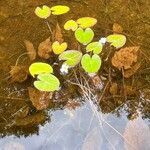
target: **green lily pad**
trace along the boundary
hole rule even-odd
[[[99,68],[100,70],[101,64],[101,58],[96,54],[95,53],[92,57],[88,54],[86,54],[82,57],[81,64],[83,69],[88,73],[94,73],[98,72]]]
[[[35,77],[35,75],[38,75],[42,73],[53,73],[53,69],[49,64],[40,62],[36,62],[36,63],[31,64],[29,68],[29,71],[32,76]]]
[[[58,90],[60,85],[60,83],[58,79],[58,78],[51,74],[43,73],[45,74],[39,74],[37,77],[38,80],[34,82],[34,85],[38,90],[43,91],[49,92]]]
[[[93,30],[89,28],[86,28],[84,31],[82,28],[78,28],[75,32],[75,36],[78,42],[82,43],[83,45],[87,45],[89,43],[93,40],[94,34]]]
[[[64,63],[71,67],[73,67],[79,63],[82,57],[82,53],[76,50],[67,50],[69,51],[65,51],[59,55],[59,60],[65,60],[65,62]]]
[[[60,5],[55,6],[51,7],[51,10],[53,15],[60,15],[68,12],[70,9],[68,6]]]
[[[116,48],[120,48],[125,45],[126,41],[126,37],[124,35],[120,34],[115,34],[107,36],[107,42],[112,43],[110,44]]]
[[[66,30],[70,30],[74,31],[78,28],[78,24],[73,20],[68,20],[64,25],[64,29]]]
[[[89,44],[88,44],[86,48],[86,52],[90,52],[93,51],[94,54],[98,54],[102,51],[103,45],[99,42],[93,42]]]
[[[77,21],[77,22],[81,28],[88,28],[94,26],[97,22],[98,21],[94,18],[90,17],[81,17],[83,18],[79,18]]]
[[[35,10],[35,14],[39,17],[44,19],[48,18],[51,14],[51,11],[49,7],[45,5],[41,8],[39,7],[38,6]]]

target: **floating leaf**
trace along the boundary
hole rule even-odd
[[[35,10],[35,14],[39,17],[45,19],[46,19],[51,15],[51,11],[49,7],[45,5],[41,8],[39,7],[38,6]]]
[[[99,42],[93,42],[89,44],[88,44],[86,48],[87,53],[88,52],[93,51],[94,54],[98,54],[102,51],[102,47],[103,47],[101,43]]]
[[[112,43],[110,44],[116,48],[120,48],[125,45],[126,41],[126,37],[124,35],[118,34],[115,34],[107,36],[107,42]]]
[[[38,54],[41,58],[48,59],[50,58],[50,52],[52,52],[51,43],[51,42],[50,38],[47,38],[47,39],[39,44],[38,50]]]
[[[53,15],[60,15],[68,12],[70,9],[68,6],[59,5],[51,7],[51,9],[49,10],[51,10]]]
[[[79,18],[77,21],[77,22],[81,28],[88,28],[94,26],[97,22],[98,21],[94,18],[90,17],[82,17],[84,18]]]
[[[38,90],[43,91],[49,92],[54,91],[59,89],[60,83],[58,79],[58,78],[51,74],[45,73],[41,74],[40,73],[37,77],[38,81],[36,81],[35,80],[34,85]]]
[[[36,57],[36,50],[35,50],[33,45],[30,41],[26,40],[24,41],[26,48],[26,49],[28,53],[28,55],[31,61],[33,61]]]
[[[74,31],[77,30],[78,26],[78,24],[73,20],[69,20],[65,23],[64,28],[66,30],[70,30]]]
[[[88,73],[94,73],[98,72],[99,68],[100,70],[101,65],[101,61],[100,57],[96,54],[95,53],[92,57],[88,54],[85,54],[82,58],[81,63],[84,70]]]
[[[71,67],[73,67],[79,63],[81,59],[82,55],[82,53],[76,50],[68,50],[70,51],[66,51],[59,55],[59,60],[67,60],[63,63],[65,63]]]
[[[61,44],[57,41],[55,41],[52,45],[53,52],[56,54],[60,54],[66,50],[67,48],[67,43],[65,42],[61,43]]]
[[[40,62],[36,62],[36,63],[31,64],[29,68],[29,71],[32,76],[35,77],[35,75],[38,75],[42,73],[53,73],[53,68],[48,64]]]
[[[94,33],[92,29],[88,28],[87,27],[84,31],[82,28],[78,28],[75,32],[75,36],[77,40],[78,41],[84,45],[86,45],[92,41],[94,36]]]

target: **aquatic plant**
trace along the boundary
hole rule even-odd
[[[64,29],[67,30],[72,30],[74,33],[75,38],[78,42],[84,46],[86,47],[81,50],[82,51],[76,50],[67,50],[68,44],[63,40],[60,27],[57,24],[56,28],[57,28],[55,35],[55,41],[50,45],[52,50],[54,54],[59,56],[58,57],[59,61],[63,61],[62,65],[60,69],[61,73],[66,74],[68,73],[68,69],[72,68],[81,63],[81,66],[84,71],[91,76],[91,75],[95,74],[94,75],[98,72],[100,68],[102,63],[101,59],[99,55],[102,51],[103,47],[107,41],[112,46],[113,46],[117,49],[123,47],[126,42],[126,38],[124,35],[120,34],[116,34],[108,35],[107,37],[103,37],[98,41],[93,41],[94,36],[94,32],[92,28],[97,22],[98,21],[94,18],[90,17],[83,17],[76,20],[68,20],[64,25]],[[45,63],[37,62],[30,65],[29,70],[30,74],[35,78],[36,75],[38,80],[34,81],[34,86],[38,89],[42,91],[54,91],[59,89],[60,83],[58,78],[53,75],[53,69],[50,64]],[[69,7],[61,5],[54,6],[50,8],[50,7],[44,5],[42,8],[38,7],[35,10],[35,14],[39,17],[45,19],[47,19],[51,14],[56,15],[60,15],[65,13],[69,11]],[[54,34],[53,32],[50,33]]]
[[[36,81],[34,81],[34,85],[38,90],[45,91],[54,91],[59,89],[60,83],[57,77],[56,77],[51,73],[53,73],[53,69],[49,64],[40,62],[35,62],[37,63],[32,63],[29,68],[30,75],[31,74],[34,78],[36,75],[38,80]]]

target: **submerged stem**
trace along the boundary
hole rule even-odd
[[[48,21],[46,19],[46,23],[51,34],[52,36],[53,34],[52,30]]]

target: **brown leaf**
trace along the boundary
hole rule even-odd
[[[11,66],[10,77],[11,75],[11,84],[13,82],[17,82],[21,83],[27,79],[28,73],[28,67],[24,66]]]
[[[141,63],[137,63],[133,66],[132,67],[132,68],[124,71],[124,74],[123,74],[125,78],[129,78],[130,77],[137,72],[137,71],[140,67]]]
[[[57,23],[55,31],[55,37],[54,37],[56,42],[57,40],[60,44],[61,43],[64,41],[63,36],[61,30],[61,29],[58,23]]]
[[[112,83],[110,87],[109,91],[112,95],[116,95],[118,91],[118,87],[117,83]]]
[[[138,118],[132,121],[129,121],[125,129],[125,131],[123,135],[126,140],[125,140],[124,144],[125,150],[149,150],[150,148],[150,143],[149,141],[150,137],[150,133],[149,128],[145,123],[141,117]],[[126,142],[127,141],[129,142]]]
[[[28,87],[29,96],[31,101],[33,105],[37,110],[41,110],[45,109],[49,106],[50,102],[50,101],[52,98],[53,93],[51,92],[46,92],[40,91],[34,88],[30,87]]]
[[[30,41],[26,40],[24,40],[24,41],[26,48],[26,49],[28,53],[28,55],[31,61],[33,61],[36,57],[36,50],[35,50],[33,45]]]
[[[50,54],[52,51],[52,44],[50,38],[47,38],[47,39],[39,44],[38,50],[38,54],[41,58],[48,59],[50,58]]]
[[[46,119],[46,115],[42,112],[38,112],[40,113],[37,113],[33,115],[28,116],[22,119],[18,118],[15,120],[15,125],[18,126],[30,126],[37,125],[44,122]]]
[[[123,31],[123,30],[122,26],[117,23],[114,23],[113,26],[113,32],[120,33],[124,32]]]
[[[120,50],[115,52],[114,56],[112,58],[112,65],[119,69],[120,71],[123,67],[123,69],[130,69],[137,61],[137,59],[138,53],[137,53],[139,49],[139,46],[131,46],[133,47],[128,47],[120,49]]]

